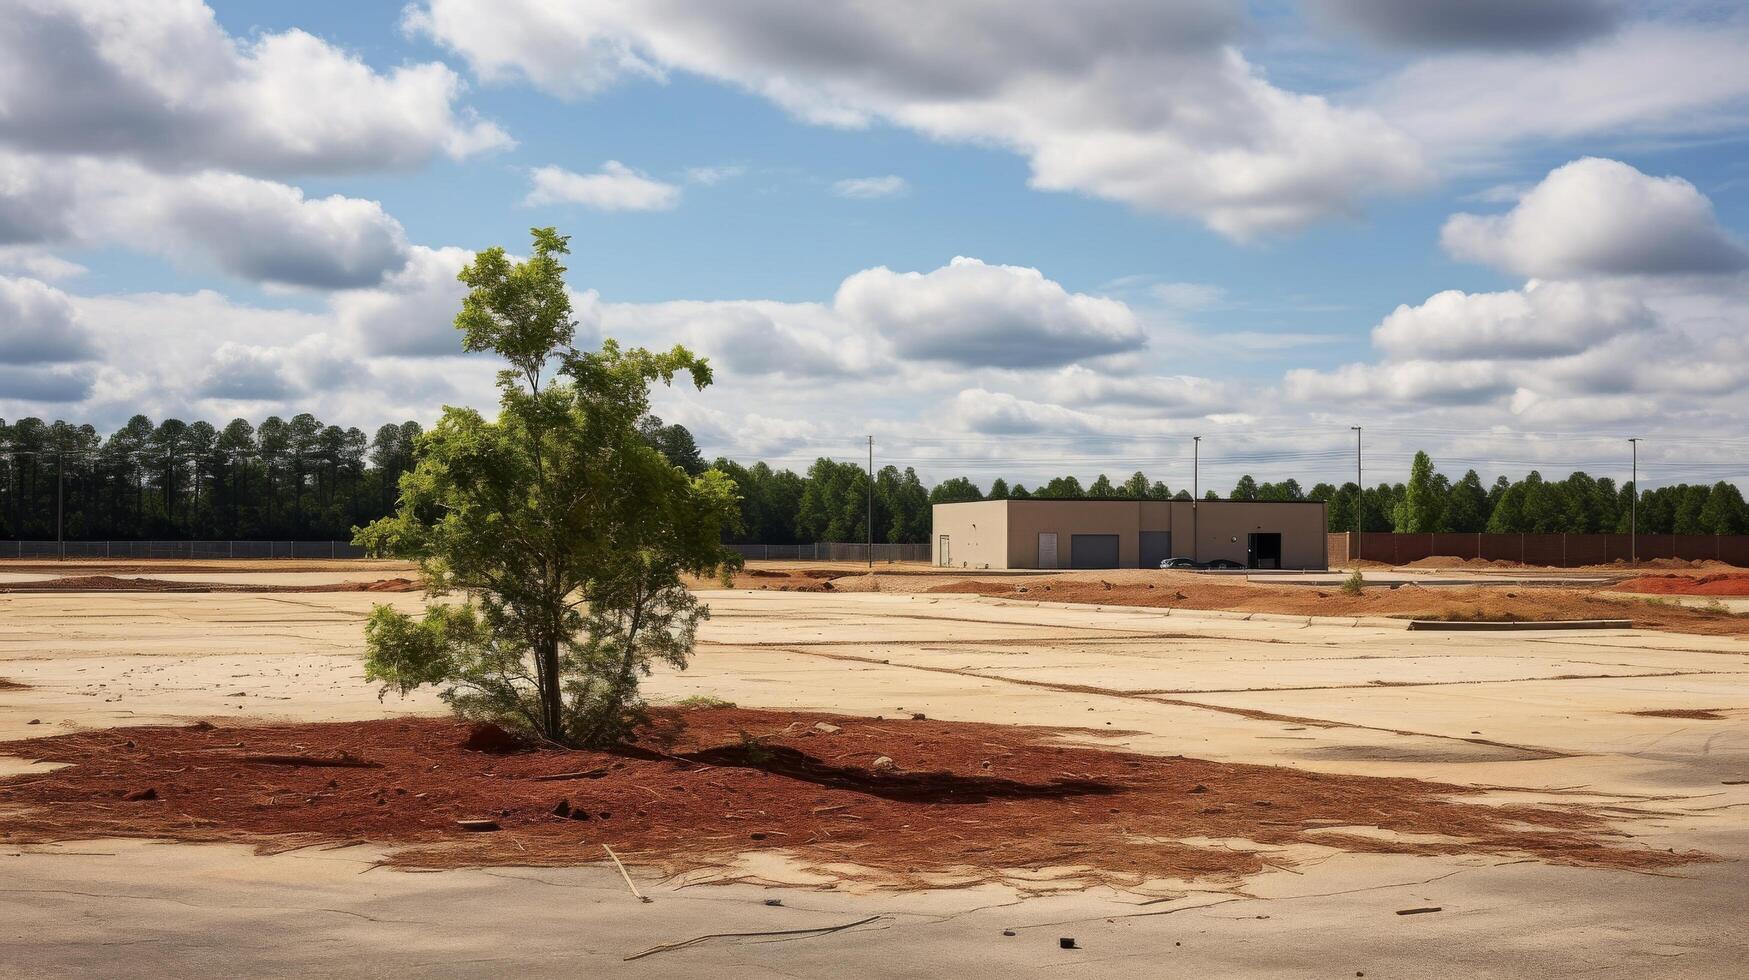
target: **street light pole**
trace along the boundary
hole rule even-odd
[[[1637,445],[1640,440],[1637,436],[1628,439],[1631,445],[1632,457],[1631,483],[1632,489],[1630,497],[1630,564],[1637,564],[1637,499],[1639,495],[1637,481]]]
[[[874,436],[869,436],[869,572],[873,572],[874,568]]]
[[[58,449],[56,453],[57,469],[57,548],[58,560],[65,561],[64,531],[64,452]]]
[[[1199,480],[1199,453],[1201,436],[1193,436],[1193,505],[1200,499]]]
[[[1200,436],[1193,436],[1193,485],[1192,506],[1193,526],[1192,530],[1193,538],[1193,563],[1200,563],[1200,537],[1199,514],[1200,495],[1199,476]]]
[[[1355,556],[1358,561],[1363,526],[1364,488],[1362,474],[1362,451],[1361,447],[1362,431],[1363,426],[1351,426],[1351,430],[1356,433],[1356,494],[1355,533]]]

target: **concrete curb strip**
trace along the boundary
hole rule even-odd
[[[1518,621],[1445,621],[1411,620],[1406,627],[1411,630],[1426,631],[1536,631],[1559,630],[1608,630],[1631,629],[1633,623],[1629,620]]]

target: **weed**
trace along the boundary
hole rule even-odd
[[[1358,596],[1362,594],[1365,583],[1363,572],[1358,568],[1354,568],[1342,584],[1341,590],[1345,595]]]
[[[687,697],[675,702],[674,707],[686,710],[721,709],[736,707],[736,703],[710,695],[695,695]]]

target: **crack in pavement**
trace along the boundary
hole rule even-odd
[[[243,906],[231,904],[219,907],[190,902],[168,896],[109,893],[96,893],[67,889],[0,888],[0,894],[54,894],[110,900],[121,900],[165,902],[205,911],[238,910],[286,912],[323,912],[354,917],[377,923],[428,925],[435,924],[424,920],[408,920],[379,918],[362,913],[341,909],[286,906]]]
[[[1544,748],[1520,745],[1481,738],[1446,735],[1278,713],[1098,687],[1003,676],[940,666],[896,663],[886,660],[802,649],[792,646],[778,650],[800,656],[945,674],[1077,694],[1110,697],[1205,710],[1258,720],[1298,724],[1329,729],[1341,728],[1381,732],[1403,736],[1455,741],[1524,753],[1527,761],[1577,757],[1572,754]]]

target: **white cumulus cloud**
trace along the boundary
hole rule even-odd
[[[1273,86],[1237,49],[1243,18],[1233,5],[1212,0],[1098,0],[1075,4],[1036,0],[1004,4],[952,4],[912,0],[847,7],[792,0],[721,3],[710,0],[649,0],[552,5],[531,0],[433,0],[411,8],[405,24],[461,55],[479,77],[492,81],[521,78],[563,97],[587,96],[627,78],[660,80],[680,71],[756,92],[807,122],[850,128],[885,121],[943,140],[1006,147],[1030,160],[1033,187],[1087,194],[1154,211],[1189,216],[1230,237],[1244,239],[1358,213],[1366,196],[1414,188],[1427,172],[1416,144],[1372,111]]]
[[[1749,252],[1719,225],[1709,200],[1682,177],[1651,177],[1619,161],[1586,157],[1555,169],[1504,215],[1457,214],[1448,220],[1441,233],[1442,244],[1455,257],[1489,264],[1520,275],[1549,278],[1730,272],[1749,266]]]
[[[200,0],[16,0],[0,19],[0,142],[28,152],[122,156],[162,169],[218,168],[269,174],[351,172],[416,166],[439,154],[458,158],[509,144],[506,133],[457,104],[464,86],[452,70],[437,62],[404,65],[380,74],[357,57],[301,30],[267,33],[246,42],[227,35]]]
[[[601,211],[655,211],[670,210],[678,204],[681,194],[678,186],[653,179],[617,161],[608,160],[597,173],[582,174],[554,166],[544,166],[531,171],[531,188],[523,203],[528,206],[555,204],[574,204]]]

